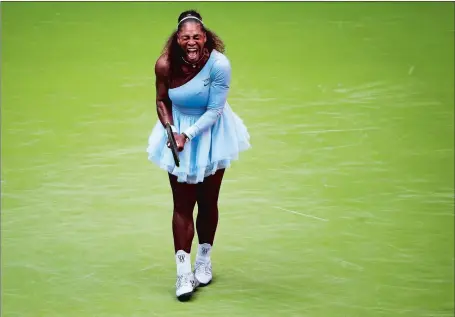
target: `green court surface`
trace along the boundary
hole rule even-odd
[[[1,113],[1,239],[2,317],[51,317],[252,316],[359,317],[380,316],[453,317],[454,261],[454,30],[453,3],[159,3],[132,2],[1,3],[2,50]],[[197,292],[192,302],[180,303],[174,298],[175,266],[171,229],[172,201],[166,173],[146,160],[147,138],[156,122],[153,66],[168,35],[174,30],[180,11],[199,8],[207,26],[224,38],[234,74],[228,102],[249,128],[253,148],[243,154],[226,174],[220,199],[220,221],[213,254],[215,283]]]

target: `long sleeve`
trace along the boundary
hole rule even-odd
[[[226,58],[215,61],[211,70],[210,75],[211,83],[209,95],[209,99],[207,109],[203,115],[190,127],[184,132],[189,138],[190,140],[200,134],[200,133],[214,124],[222,114],[226,102],[231,80],[231,66],[229,60]]]

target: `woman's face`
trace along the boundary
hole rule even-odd
[[[203,49],[206,42],[206,35],[201,26],[198,22],[188,21],[183,24],[180,30],[177,35],[177,41],[183,51],[185,55],[185,59],[189,62],[193,63],[199,61],[203,54]]]

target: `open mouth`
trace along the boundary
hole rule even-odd
[[[187,51],[187,57],[189,61],[196,61],[198,59],[199,53],[198,49],[196,48],[188,48]]]

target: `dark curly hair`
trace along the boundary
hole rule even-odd
[[[207,40],[205,44],[205,48],[210,52],[214,49],[224,54],[225,49],[225,45],[221,38],[212,31],[204,26],[205,25],[199,22],[203,21],[201,15],[195,10],[188,10],[181,13],[177,19],[177,23],[180,23],[182,19],[189,16],[198,18],[196,19],[187,18],[183,23],[179,24],[177,29],[171,34],[166,43],[161,53],[166,56],[170,66],[170,76],[172,79],[172,74],[179,70],[183,63],[182,56],[184,56],[184,53],[177,41],[177,34],[181,28],[187,21],[191,21],[199,23],[202,29],[206,34]],[[199,19],[200,21],[196,20]]]

